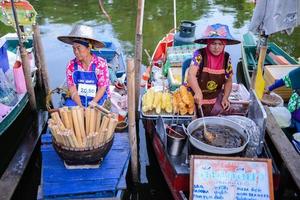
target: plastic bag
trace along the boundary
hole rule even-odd
[[[285,128],[290,126],[291,124],[291,114],[287,108],[283,107],[269,107],[269,108],[275,119],[278,124],[281,128]]]
[[[16,91],[18,94],[22,94],[27,92],[26,86],[25,79],[23,71],[23,68],[21,62],[17,60],[13,68],[14,81],[15,85]]]
[[[0,103],[10,106],[14,106],[18,101],[18,97],[16,93],[11,85],[7,79],[3,71],[1,69],[0,72]]]

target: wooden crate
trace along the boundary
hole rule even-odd
[[[264,67],[264,78],[266,82],[266,86],[268,86],[274,83],[276,79],[277,80],[280,79],[287,75],[289,72],[298,67],[300,67],[300,65],[268,65]],[[292,92],[291,88],[288,88],[284,86],[274,90],[274,92],[282,97],[285,102],[287,102],[288,101],[290,97]]]

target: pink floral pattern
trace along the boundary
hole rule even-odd
[[[109,77],[109,73],[108,66],[106,60],[100,57],[93,55],[93,57],[89,67],[89,71],[93,70],[92,69],[92,64],[94,63],[96,64],[96,68],[95,71],[98,81],[98,87],[104,87],[109,86],[110,82]],[[76,85],[75,84],[73,79],[74,65],[74,60],[72,60],[68,63],[66,71],[67,83],[68,87]],[[82,63],[79,61],[77,61],[78,65],[78,70],[83,71],[84,71]]]

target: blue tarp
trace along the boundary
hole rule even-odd
[[[8,60],[7,51],[6,42],[0,49],[0,67],[3,71],[5,73],[9,68],[9,64]]]

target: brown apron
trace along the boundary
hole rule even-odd
[[[223,109],[221,103],[223,95],[223,86],[226,80],[225,77],[225,68],[226,70],[228,63],[229,55],[226,51],[225,53],[224,64],[224,68],[219,70],[211,69],[207,67],[207,57],[204,49],[200,49],[200,53],[203,59],[202,60],[199,66],[199,69],[196,76],[197,76],[198,83],[202,92],[203,96],[202,108],[203,110],[204,116],[208,116],[217,115],[223,111]],[[197,115],[198,117],[202,117],[200,112],[197,108]]]

